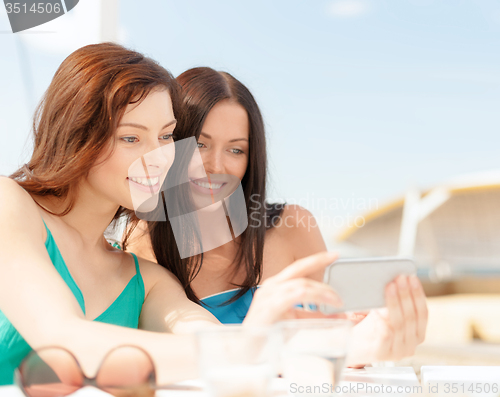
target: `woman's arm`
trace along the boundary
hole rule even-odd
[[[164,334],[130,329],[86,320],[73,294],[55,269],[45,249],[43,233],[44,228],[38,208],[29,195],[12,180],[0,177],[0,224],[4,227],[0,228],[0,309],[33,349],[45,346],[60,346],[66,348],[75,354],[88,374],[92,375],[103,356],[113,347],[125,344],[137,345],[148,351],[153,358],[157,367],[160,382],[171,382],[197,376],[196,367],[195,344],[192,336]]]
[[[267,279],[255,293],[249,312],[242,325],[248,326],[257,325],[269,325],[284,319],[296,318],[299,311],[295,306],[302,301],[339,306],[340,302],[330,286],[310,279],[310,275],[322,270],[337,258],[335,253],[322,252],[297,261],[275,276]],[[182,287],[173,274],[156,264],[141,260],[141,266],[146,284],[153,284],[142,310],[140,328],[156,331],[170,331],[176,333],[191,333],[199,329],[209,326],[220,325],[219,321],[208,311],[188,299]]]
[[[105,354],[114,347],[125,344],[140,346],[149,352],[155,362],[160,383],[173,382],[197,376],[194,336],[187,334],[200,327],[217,326],[217,320],[201,307],[189,301],[180,285],[162,267],[141,260],[148,286],[140,322],[141,327],[150,331],[132,329],[86,320],[73,294],[54,268],[45,248],[43,232],[44,228],[38,208],[29,195],[12,180],[0,177],[0,223],[7,226],[0,229],[0,309],[33,349],[48,346],[61,346],[73,352],[80,361],[87,374],[91,377]],[[331,254],[322,254],[291,266],[275,281],[281,288],[263,288],[256,302],[262,310],[254,310],[254,314],[245,323],[249,325],[260,325],[272,323],[286,316],[294,300],[306,297],[313,303],[336,304],[335,298],[330,288],[322,284],[298,279],[325,266],[334,258]],[[278,300],[265,300],[265,291],[282,291]],[[173,331],[177,335],[154,332],[153,331]]]
[[[345,316],[354,322],[352,349],[348,358],[348,365],[363,367],[363,363],[379,361],[395,361],[414,354],[416,346],[424,341],[428,315],[425,294],[418,278],[400,276],[386,287],[386,308],[361,314],[350,313]],[[325,250],[325,244],[318,227],[316,221],[310,212],[296,205],[286,205],[282,215],[282,221],[275,231],[281,237],[280,242],[283,246],[281,250],[292,253],[294,261]],[[308,312],[300,314],[305,317],[325,317],[319,312]],[[310,277],[318,280],[323,280],[323,274],[321,270]],[[291,260],[284,266],[291,266]],[[282,269],[274,268],[273,273]],[[266,262],[265,266],[272,265]],[[273,232],[272,228],[268,233]]]
[[[205,328],[208,326],[221,325],[219,321],[207,310],[188,299],[181,285],[176,277],[163,267],[155,263],[139,258],[142,276],[144,280],[145,288],[148,293],[143,306],[141,314],[139,327],[142,329],[159,332],[170,332],[178,334],[192,333],[201,328]]]

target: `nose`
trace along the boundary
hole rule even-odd
[[[156,138],[155,140],[151,140],[145,148],[145,152],[142,157],[143,161],[143,167],[144,165],[148,168],[163,168],[168,161],[167,155],[169,152],[164,145],[162,146]]]
[[[213,149],[211,149],[202,154],[202,158],[206,173],[215,174],[224,174],[224,168],[223,159],[221,151]]]

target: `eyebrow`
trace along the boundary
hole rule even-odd
[[[126,127],[124,126],[132,127],[147,131],[149,129],[145,126],[140,124],[132,123],[122,123],[117,126],[119,127]],[[178,121],[176,120],[175,119],[164,125],[161,129],[162,130],[176,123]]]
[[[235,138],[237,139],[233,139],[228,142],[232,142],[241,141],[247,141],[248,143],[248,139],[244,138]],[[204,136],[209,139],[213,138],[208,134],[204,132],[201,132],[200,135]]]

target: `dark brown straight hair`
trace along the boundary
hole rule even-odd
[[[96,163],[97,159],[113,136],[127,105],[140,102],[154,89],[166,89],[170,93],[175,114],[179,106],[179,86],[171,74],[152,59],[114,43],[101,43],[80,48],[68,56],[61,64],[36,110],[33,122],[33,132],[34,150],[29,162],[9,176],[18,182],[28,192],[35,195],[48,195],[63,199],[68,199],[68,205],[61,213],[55,214],[61,216],[67,214],[73,207],[78,183]],[[115,220],[123,213],[133,217],[132,212],[121,207],[115,215]]]
[[[180,114],[173,138],[177,140],[195,136],[198,140],[203,125],[208,114],[213,107],[222,100],[231,100],[241,105],[247,112],[249,123],[249,152],[247,169],[241,183],[244,193],[248,217],[248,226],[239,239],[239,246],[234,262],[245,269],[246,278],[241,285],[234,285],[242,289],[236,295],[225,303],[227,304],[236,300],[259,283],[262,275],[264,241],[266,229],[266,212],[264,202],[265,198],[267,163],[265,133],[262,115],[254,98],[248,89],[229,73],[219,72],[207,67],[189,69],[176,78],[183,90],[183,100]],[[166,222],[149,222],[148,227],[154,253],[159,264],[171,271],[181,282],[189,299],[201,304],[191,287],[191,283],[201,268],[203,260],[203,254],[181,260],[170,224]]]

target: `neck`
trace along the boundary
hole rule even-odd
[[[73,229],[80,235],[83,242],[90,247],[95,247],[102,246],[104,232],[111,222],[119,207],[117,204],[98,196],[86,186],[80,186],[73,206],[69,213],[63,216],[59,217],[62,221]],[[62,200],[52,197],[37,197],[37,201],[44,207],[52,212],[57,213],[61,212],[68,206],[69,199]]]
[[[233,274],[239,264],[235,262],[235,258],[237,253],[238,247],[238,242],[232,241],[230,242],[204,253],[204,259],[202,269],[213,274],[218,273],[229,275]]]

